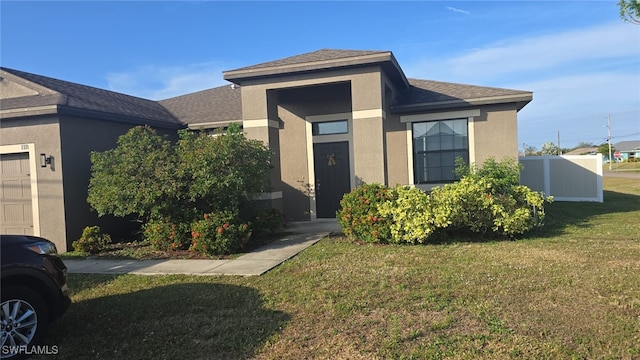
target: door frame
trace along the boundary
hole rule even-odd
[[[0,154],[7,154],[28,153],[29,159],[30,174],[31,200],[33,236],[41,236],[39,209],[38,183],[37,176],[37,172],[38,168],[36,152],[34,143],[24,143],[26,144],[4,145],[0,145]]]
[[[349,167],[350,188],[354,189],[356,185],[355,176],[354,152],[353,151],[353,115],[350,111],[346,113],[339,113],[308,116],[305,117],[306,123],[307,159],[308,176],[309,184],[308,183],[309,198],[310,220],[313,221],[317,220],[317,202],[315,190],[315,161],[313,145],[315,143],[348,142],[348,146],[350,169]],[[337,120],[347,120],[348,126],[348,133],[343,134],[321,135],[314,136],[312,130],[312,124],[316,122],[336,121]]]

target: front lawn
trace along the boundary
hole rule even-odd
[[[74,302],[68,313],[52,327],[46,343],[58,346],[60,359],[210,359],[248,358],[271,359],[330,358],[334,359],[413,358],[494,359],[517,358],[540,359],[634,359],[640,356],[640,183],[637,179],[605,178],[605,203],[554,203],[547,206],[547,227],[523,240],[478,243],[473,241],[420,246],[380,246],[352,244],[339,237],[325,239],[261,277],[148,276],[124,275],[69,275]]]

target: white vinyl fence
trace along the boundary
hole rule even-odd
[[[536,191],[543,191],[545,196],[552,195],[556,201],[582,201],[603,202],[603,181],[602,155],[596,155],[536,156],[520,157],[519,161],[524,167],[520,175],[520,183]]]

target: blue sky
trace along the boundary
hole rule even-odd
[[[49,1],[43,2],[2,0],[0,4],[0,62],[2,66],[156,100],[223,85],[222,71],[233,69],[325,48],[392,51],[408,77],[534,91],[534,100],[518,114],[519,143],[540,147],[546,142],[556,142],[559,131],[561,147],[572,147],[581,142],[603,143],[607,137],[607,116],[611,115],[611,132],[614,142],[640,139],[640,26],[621,22],[615,1],[416,1],[404,2],[374,1],[274,2],[168,1],[109,1]]]

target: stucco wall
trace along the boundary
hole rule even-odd
[[[40,235],[54,242],[61,253],[67,250],[66,240],[67,236],[65,226],[64,196],[63,185],[63,170],[64,164],[60,143],[60,127],[57,116],[47,116],[34,118],[16,119],[3,119],[0,128],[0,145],[34,144],[36,157],[29,161],[37,163],[38,210],[38,214],[34,221],[39,221]],[[41,152],[52,157],[52,165],[40,168],[38,156]]]
[[[352,132],[354,136],[353,147],[355,176],[368,182],[385,182],[384,159],[384,139],[382,127],[382,101],[380,68],[376,65],[366,68],[328,71],[321,74],[308,74],[242,82],[243,119],[245,124],[259,124],[264,121],[264,127],[244,127],[248,137],[261,140],[273,146],[274,141],[279,144],[275,147],[280,151],[279,167],[273,170],[279,172],[283,194],[283,209],[286,215],[295,220],[308,220],[310,216],[309,196],[311,196],[309,186],[311,182],[308,176],[310,164],[308,160],[307,145],[306,117],[319,115],[354,112]],[[276,122],[279,129],[279,137],[269,136],[267,125],[273,127]],[[272,115],[273,102],[277,103],[277,116]]]
[[[308,87],[303,89],[281,90],[279,98],[278,117],[282,124],[279,132],[280,148],[280,171],[283,189],[283,209],[286,215],[294,220],[310,220],[310,192],[309,166],[314,166],[308,162],[307,143],[307,127],[305,117],[326,114],[347,113],[351,111],[350,83],[344,83],[331,85]]]
[[[487,158],[494,157],[497,161],[507,157],[516,160],[518,156],[517,119],[517,112],[513,107],[506,105],[481,108],[481,115],[473,120],[473,144],[470,144],[470,151],[473,151],[474,157],[470,160],[476,164],[481,165]]]

